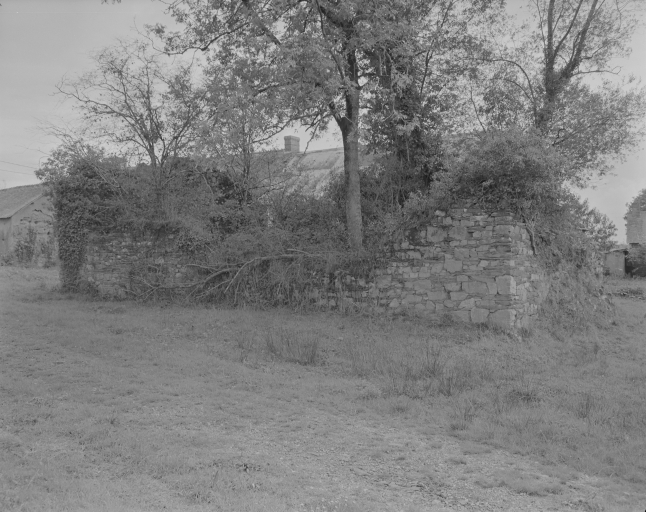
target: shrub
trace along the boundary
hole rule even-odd
[[[34,226],[30,223],[24,236],[17,240],[14,245],[13,251],[16,261],[22,264],[28,264],[33,262],[37,254],[37,232]]]
[[[626,270],[630,275],[635,276],[646,277],[646,246],[634,246],[629,249],[626,259]]]

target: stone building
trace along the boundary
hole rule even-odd
[[[16,242],[25,237],[30,226],[36,230],[37,242],[49,240],[53,233],[53,220],[50,200],[44,194],[44,189],[43,185],[38,184],[8,188],[0,190],[0,256],[8,254],[13,250]]]

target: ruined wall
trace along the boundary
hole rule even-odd
[[[459,208],[445,212],[437,211],[425,228],[412,231],[402,243],[394,247],[393,253],[367,278],[359,278],[339,271],[334,279],[312,284],[309,297],[322,307],[367,307],[379,313],[390,314],[410,313],[436,318],[446,314],[463,321],[477,323],[491,323],[507,328],[527,327],[547,294],[547,280],[533,255],[529,233],[523,224],[508,213],[486,214],[474,208]],[[175,250],[172,238],[160,240],[145,239],[137,241],[127,235],[92,236],[85,271],[86,277],[102,294],[121,297],[140,294],[151,285],[171,287],[191,282],[197,270],[186,266],[188,259]],[[134,280],[143,268],[147,269],[146,284]]]
[[[535,315],[548,290],[546,277],[533,255],[529,234],[524,225],[507,213],[486,214],[476,209],[462,208],[444,212],[438,211],[427,227],[409,235],[405,241],[395,248],[394,256],[383,268],[376,270],[374,280],[354,280],[349,276],[345,277],[345,290],[335,292],[342,300],[371,303],[378,312],[402,313],[407,310],[430,318],[448,314],[459,320],[476,323],[488,322],[507,328],[527,327]],[[330,299],[329,293],[319,300]]]
[[[85,265],[82,271],[83,278],[103,296],[117,298],[125,298],[146,297],[146,295],[165,290],[171,291],[176,287],[192,281],[197,269],[190,266],[191,260],[176,249],[175,236],[171,234],[163,237],[150,235],[135,237],[128,234],[115,233],[113,234],[91,234],[89,240]]]

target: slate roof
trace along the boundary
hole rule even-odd
[[[272,175],[269,181],[275,184],[282,183],[291,189],[300,188],[305,192],[317,195],[321,193],[326,185],[335,174],[344,172],[344,157],[343,148],[332,148],[322,150],[310,151],[303,153],[267,152],[257,155],[258,161],[272,162],[267,166],[273,170]],[[374,162],[376,155],[367,153],[364,148],[360,148],[360,165],[363,169]],[[265,180],[266,178],[260,167],[261,180]]]
[[[21,209],[42,196],[44,192],[44,187],[40,184],[30,185],[14,187],[0,190],[0,218],[10,218]]]

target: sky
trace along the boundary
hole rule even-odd
[[[174,22],[164,11],[164,5],[157,0],[123,0],[119,3],[101,4],[101,0],[0,0],[0,188],[39,183],[33,172],[57,145],[57,141],[43,132],[42,125],[48,122],[56,123],[71,119],[71,107],[56,95],[55,85],[66,75],[72,77],[92,70],[91,53],[111,44],[117,38],[132,38],[137,35],[136,27],[143,31],[144,24],[164,23],[171,26]],[[617,240],[621,243],[625,242],[625,223],[623,219],[627,203],[646,187],[646,150],[642,149],[627,156],[626,163],[617,163],[613,175],[594,181],[595,188],[581,192],[594,207],[609,216],[618,228]],[[642,27],[634,37],[632,57],[618,63],[627,72],[646,80],[646,30]],[[313,150],[341,146],[340,136],[332,127],[329,134],[311,143],[308,149]],[[526,0],[508,0],[510,7],[521,15]],[[307,137],[306,132],[295,132],[300,136],[302,150]]]

